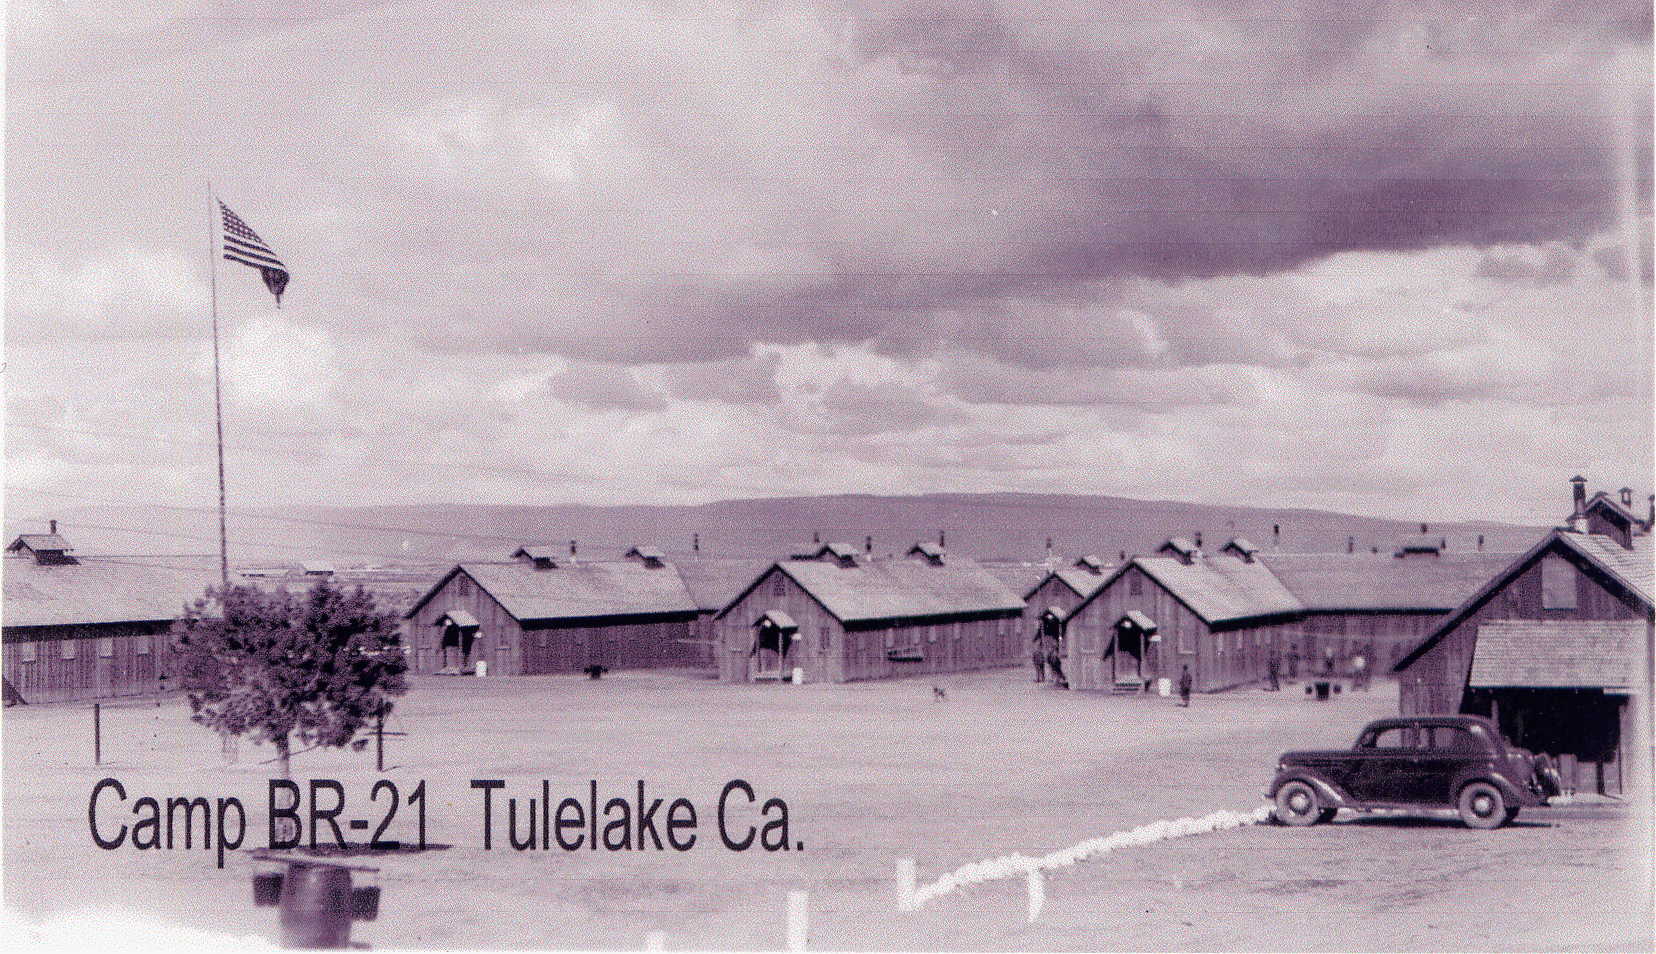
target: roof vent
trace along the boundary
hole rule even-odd
[[[1157,553],[1171,555],[1185,565],[1190,565],[1201,556],[1201,551],[1195,544],[1185,538],[1173,538],[1168,540],[1158,548]]]
[[[1254,563],[1259,552],[1259,548],[1246,539],[1238,537],[1231,540],[1225,544],[1220,552],[1239,557],[1245,562]]]
[[[665,554],[658,548],[651,546],[633,546],[624,555],[625,559],[638,561],[648,568],[656,569],[665,566]]]
[[[544,545],[529,545],[518,548],[512,555],[512,559],[521,563],[531,564],[536,570],[548,570],[556,568],[559,562],[559,554],[555,547]]]
[[[1074,567],[1084,570],[1095,575],[1102,575],[1105,568],[1105,563],[1100,557],[1090,554],[1079,558],[1074,562]]]
[[[945,558],[944,548],[939,544],[923,543],[917,543],[905,554],[910,557],[919,557],[934,566],[940,566],[944,564]]]

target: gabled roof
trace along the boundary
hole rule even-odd
[[[772,565],[772,561],[752,559],[714,558],[693,557],[675,561],[673,565],[700,611],[717,612],[731,602],[762,573]]]
[[[56,533],[38,534],[25,534],[18,535],[6,548],[7,552],[16,552],[26,548],[33,551],[72,551],[73,547],[69,543],[62,535]]]
[[[1137,610],[1128,610],[1119,622],[1129,622],[1142,633],[1148,635],[1155,634],[1158,630],[1158,624],[1147,615]]]
[[[1470,687],[1585,688],[1623,689],[1637,684],[1640,650],[1647,624],[1642,620],[1506,619],[1479,624],[1469,683]]]
[[[937,563],[944,561],[946,554],[945,548],[937,544],[928,542],[915,543],[906,553],[905,556],[920,556]]]
[[[798,631],[799,627],[796,621],[784,611],[777,609],[767,609],[753,622],[755,626],[767,623],[778,629],[786,632],[791,631]]]
[[[1132,567],[1137,567],[1209,625],[1302,612],[1302,606],[1262,562],[1246,562],[1236,556],[1199,556],[1187,565],[1179,557],[1135,557],[1115,570],[1069,614],[1072,619]]]
[[[822,544],[812,555],[812,559],[821,559],[825,554],[842,561],[857,560],[862,553],[854,545],[841,542],[830,542]]]
[[[1079,596],[1084,598],[1091,595],[1103,586],[1107,579],[1105,574],[1071,568],[1055,569],[1040,585],[1044,585],[1048,579],[1057,578]]]
[[[1643,604],[1648,614],[1656,604],[1651,597],[1656,585],[1656,569],[1652,564],[1651,537],[1647,535],[1633,537],[1633,549],[1624,548],[1612,538],[1603,535],[1582,533],[1556,528],[1480,587],[1446,618],[1422,642],[1393,665],[1392,672],[1402,672],[1439,642],[1491,596],[1506,586],[1544,553],[1556,546],[1569,549],[1618,583]]]
[[[218,571],[206,567],[185,569],[146,563],[136,558],[83,557],[77,564],[41,565],[31,560],[8,560],[3,573],[3,624],[7,627],[165,621],[179,618],[185,606],[201,598],[208,587],[220,583]]]
[[[1109,564],[1101,558],[1094,554],[1090,554],[1077,558],[1071,567],[1096,575],[1101,575],[1109,568]]]
[[[992,575],[1010,590],[1027,598],[1037,588],[1044,583],[1054,568],[1050,563],[1028,563],[988,562],[979,564],[983,569]]]
[[[539,569],[527,563],[469,563],[454,567],[405,614],[411,617],[458,573],[465,572],[518,622],[592,618],[613,616],[676,615],[695,613],[697,606],[677,572],[655,571],[633,560],[571,563],[551,569]]]
[[[942,565],[911,559],[890,559],[862,562],[848,566],[823,560],[790,560],[773,564],[773,570],[784,573],[841,623],[865,622],[988,613],[1020,614],[1024,607],[1023,601],[992,575],[970,559],[957,557]],[[752,582],[720,615],[727,611],[756,587],[768,572]]]
[[[1181,537],[1175,537],[1167,540],[1157,549],[1157,553],[1169,552],[1182,557],[1191,557],[1200,550],[1192,541]]]
[[[1619,514],[1624,519],[1634,526],[1648,530],[1649,526],[1647,518],[1636,513],[1627,505],[1623,504],[1617,496],[1604,491],[1598,491],[1589,498],[1584,505],[1584,511],[1600,507],[1608,508]]]
[[[1260,548],[1245,538],[1237,537],[1227,542],[1221,549],[1221,553],[1230,553],[1244,557],[1260,554]]]
[[[646,561],[665,562],[665,553],[658,547],[647,545],[633,546],[625,552],[624,557],[631,558],[635,557]]]
[[[1466,552],[1440,555],[1437,559],[1407,559],[1385,554],[1264,554],[1257,558],[1308,611],[1426,611],[1447,612],[1454,609],[1514,558],[1514,553]]]
[[[471,613],[463,608],[453,607],[445,611],[439,618],[438,622],[446,620],[454,625],[464,628],[476,628],[481,626],[480,621]]]

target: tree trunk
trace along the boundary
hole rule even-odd
[[[273,740],[277,753],[277,762],[281,779],[291,779],[290,738],[286,735],[282,735]],[[298,826],[294,819],[284,817],[277,820],[277,837],[283,840],[291,840],[299,835]]]

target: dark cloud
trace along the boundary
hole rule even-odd
[[[1486,252],[1480,260],[1474,272],[1477,277],[1491,278],[1497,281],[1543,287],[1564,283],[1574,275],[1579,259],[1579,254],[1562,245],[1553,245],[1545,249],[1528,249],[1518,252]]]
[[[781,400],[781,393],[776,383],[775,376],[780,363],[779,355],[771,354],[752,358],[668,365],[664,370],[666,391],[673,397],[686,400],[722,402],[728,404],[773,404]]]
[[[640,382],[631,370],[623,366],[608,366],[579,362],[547,378],[545,390],[553,398],[599,410],[658,411],[668,407],[665,395]]]

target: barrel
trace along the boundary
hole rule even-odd
[[[293,948],[342,948],[348,945],[354,904],[350,871],[331,865],[311,865],[293,864],[289,868],[282,886],[280,917],[283,946]]]

